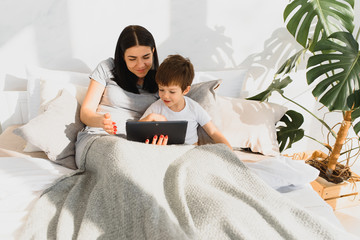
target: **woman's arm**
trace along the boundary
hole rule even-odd
[[[103,114],[96,113],[99,104],[105,88],[106,87],[92,79],[91,80],[89,86],[80,111],[80,118],[83,123],[88,126],[93,127],[98,127],[102,128],[107,132],[111,134],[116,134],[116,127],[115,123],[111,120],[111,116],[109,113]]]
[[[215,143],[223,143],[227,145],[231,150],[233,150],[230,144],[221,132],[217,129],[215,125],[210,121],[211,122],[209,122],[203,126],[202,126],[203,128],[209,136],[213,139]]]

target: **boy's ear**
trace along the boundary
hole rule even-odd
[[[190,90],[191,86],[187,86],[187,88],[183,91],[183,95],[186,95]]]

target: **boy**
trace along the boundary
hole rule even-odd
[[[190,90],[194,75],[194,69],[190,60],[178,55],[169,55],[162,63],[159,67],[156,74],[156,82],[159,88],[159,93],[160,99],[151,105],[145,112],[139,121],[156,121],[179,120],[184,120],[188,121],[188,125],[185,140],[185,144],[197,144],[198,141],[197,128],[199,124],[216,143],[225,143],[231,150],[232,147],[220,131],[216,128],[207,112],[195,101],[185,96]],[[161,145],[163,142],[167,143],[167,136],[160,135],[157,144]],[[157,141],[157,136],[154,136],[153,143]]]

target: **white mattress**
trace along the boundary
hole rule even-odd
[[[54,182],[58,178],[63,175],[71,172],[72,170],[62,167],[44,159],[28,157],[0,157],[0,222],[1,226],[0,235],[0,239],[16,239],[32,205],[40,195],[40,193]],[[279,189],[281,193],[293,200],[315,214],[316,214],[339,226],[340,225],[330,206],[325,203],[311,187],[308,183],[301,186],[294,187],[294,186],[283,187]],[[255,161],[263,159],[264,156],[247,153],[238,153],[239,157],[248,161]]]

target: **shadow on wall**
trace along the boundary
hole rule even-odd
[[[19,1],[7,0],[2,2],[0,10],[0,48],[9,41],[24,30],[29,27],[33,28],[36,56],[31,56],[36,58],[39,66],[50,69],[89,72],[91,71],[87,65],[80,60],[73,58],[73,50],[71,44],[68,10],[67,0],[49,0]],[[20,90],[10,88],[15,84],[11,84],[14,80],[20,82],[27,80],[16,78],[15,76],[7,75],[5,77],[4,90]],[[26,52],[21,56],[16,56],[26,63]],[[19,61],[22,65],[24,62]],[[24,48],[22,46],[18,48]]]
[[[288,58],[301,49],[301,46],[291,37],[286,28],[277,28],[272,34],[265,42],[263,51],[259,53],[255,53],[247,57],[239,66],[248,69],[248,73],[249,77],[244,84],[249,86],[250,85],[254,86],[255,90],[262,90],[266,89],[273,79],[275,73],[279,68]]]
[[[216,70],[222,70],[225,68],[235,67],[235,62],[232,56],[233,52],[232,43],[232,39],[224,35],[225,29],[224,25],[215,27],[215,30],[209,28],[206,23],[207,17],[207,0],[202,0],[196,1],[186,0],[184,1],[171,1],[170,10],[170,34],[169,38],[159,45],[159,58],[162,59],[166,58],[170,54],[174,54],[178,53],[190,58],[197,71]]]
[[[241,63],[240,66],[248,69],[248,74],[249,78],[245,79],[243,90],[250,92],[249,97],[253,96],[261,91],[265,90],[273,80],[276,72],[284,62],[302,48],[290,34],[286,28],[278,28],[272,33],[271,37],[265,41],[263,51],[259,53],[252,54]],[[312,86],[307,85],[306,80],[306,61],[303,59],[297,69],[298,72],[294,72],[290,75],[294,82],[285,88],[285,95],[296,101],[305,107],[311,112],[315,113],[322,118],[324,112],[320,111],[320,107],[317,103],[311,92]],[[304,110],[275,94],[271,96],[270,101],[276,102],[281,104],[285,104],[288,108],[302,113],[305,118],[304,124],[302,127],[306,129],[306,134],[318,139],[323,139],[323,127],[313,118],[308,115]],[[320,149],[324,149],[321,145],[309,139],[304,138],[301,142],[295,143],[288,153],[293,153],[291,149],[297,149],[298,144],[303,149],[311,150]],[[311,55],[309,53],[304,57],[307,58]]]

